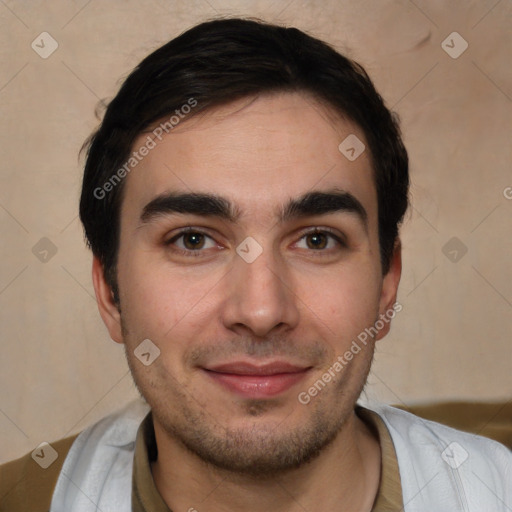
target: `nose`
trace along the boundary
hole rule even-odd
[[[222,319],[225,327],[242,335],[250,334],[255,337],[266,337],[274,330],[288,330],[296,326],[299,320],[299,312],[297,306],[298,299],[294,293],[292,279],[286,270],[283,262],[276,259],[270,250],[265,250],[250,264],[237,254],[234,259],[233,267],[226,280],[227,294],[222,309]]]

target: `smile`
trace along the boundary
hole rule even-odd
[[[259,366],[244,362],[236,362],[216,366],[211,368],[203,368],[207,376],[215,382],[229,391],[242,396],[245,398],[260,399],[270,398],[283,393],[304,379],[311,367],[300,367],[284,362],[275,362]]]

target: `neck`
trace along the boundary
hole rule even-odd
[[[257,479],[214,468],[201,460],[172,438],[155,421],[155,433],[159,456],[151,467],[157,489],[171,510],[197,510],[201,512],[232,512],[242,510],[250,512],[302,512],[306,510],[321,510],[327,512],[370,511],[377,493],[380,479],[381,453],[377,436],[352,412],[336,438],[317,458],[299,468],[268,479]]]

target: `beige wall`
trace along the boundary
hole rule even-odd
[[[94,110],[99,98],[112,98],[120,81],[144,55],[198,21],[219,14],[246,14],[295,25],[329,41],[365,65],[388,104],[400,114],[411,160],[413,208],[403,231],[404,269],[399,299],[403,306],[388,337],[379,342],[374,367],[365,393],[369,398],[406,403],[451,398],[496,400],[512,398],[512,198],[511,168],[512,88],[511,47],[512,3],[508,1],[329,1],[295,0],[227,1],[223,0],[51,1],[7,1],[0,3],[0,135],[2,142],[0,189],[1,268],[0,273],[0,462],[18,456],[43,442],[70,435],[136,395],[121,347],[111,342],[97,312],[90,276],[91,256],[84,246],[77,210],[81,172],[76,153],[95,125]],[[456,60],[443,51],[442,41],[456,30],[470,45]],[[60,45],[52,55],[43,60],[30,46],[46,30]],[[442,249],[455,236],[468,250],[459,262],[451,262]],[[58,249],[44,264],[31,251],[44,236]],[[452,52],[461,49],[461,41],[447,39]]]

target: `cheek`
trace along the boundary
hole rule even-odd
[[[369,322],[373,323],[378,311],[379,304],[381,276],[378,269],[374,269],[370,266],[348,266],[338,271],[334,271],[323,277],[316,276],[313,280],[306,277],[301,277],[301,291],[297,294],[310,310],[336,333],[340,332],[340,328],[344,328],[341,332],[353,334],[367,326]]]
[[[118,277],[123,318],[133,338],[153,338],[163,343],[169,338],[176,339],[177,333],[183,330],[186,325],[200,324],[200,318],[206,318],[209,306],[209,295],[220,277],[211,272],[207,273],[198,269],[176,270],[164,264],[155,262],[141,254],[132,254],[130,259],[120,261]]]

